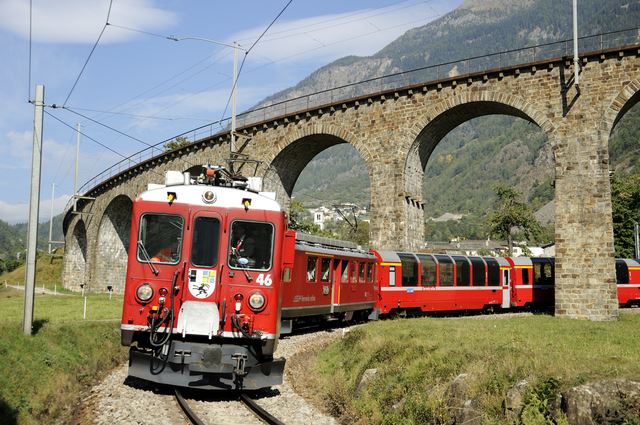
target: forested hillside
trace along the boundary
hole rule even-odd
[[[487,237],[482,221],[494,206],[493,186],[500,181],[519,190],[534,210],[553,200],[553,158],[543,133],[534,125],[522,119],[500,116],[490,116],[472,120],[451,131],[434,151],[427,165],[424,184],[425,216],[435,218],[446,212],[464,214],[461,222],[427,222],[427,239],[446,239],[456,236],[475,238]],[[571,3],[548,0],[468,0],[454,11],[427,25],[409,31],[371,57],[347,57],[321,68],[295,86],[267,99],[267,103],[382,75],[463,58],[571,38]],[[369,201],[369,181],[367,171],[354,148],[341,144],[319,154],[302,173],[294,189],[294,196],[309,206],[353,201],[366,206]],[[637,27],[640,22],[640,0],[581,0],[579,10],[580,36]],[[619,124],[610,141],[611,163],[616,172],[631,171],[640,160],[640,107],[630,110]]]
[[[0,273],[4,268],[1,263],[11,262],[15,260],[24,260],[27,241],[27,235],[28,227],[27,223],[21,223],[12,225],[0,220],[0,258],[3,262],[0,262]],[[38,241],[37,245],[39,250],[47,250],[49,234],[49,221],[38,224]],[[53,234],[52,239],[59,241],[63,240],[62,224],[63,214],[53,217]],[[55,248],[60,245],[54,245]]]

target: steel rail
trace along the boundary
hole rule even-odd
[[[195,413],[190,407],[187,402],[183,397],[180,391],[176,387],[175,392],[175,397],[179,405],[193,425],[206,425]]]
[[[270,425],[284,425],[284,423],[272,415],[256,403],[255,400],[251,399],[245,392],[240,395],[240,399],[248,409],[249,409],[261,419]]]

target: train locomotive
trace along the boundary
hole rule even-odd
[[[134,200],[121,330],[122,345],[130,346],[129,375],[161,384],[204,389],[258,389],[282,383],[285,360],[273,356],[278,340],[282,298],[281,276],[291,276],[295,233],[287,230],[287,218],[272,194],[260,192],[260,179],[235,176],[218,166],[203,166],[203,173],[194,179],[187,173],[167,171],[164,185],[152,185]]]
[[[364,320],[411,313],[532,309],[551,309],[554,304],[554,258],[511,258],[364,250],[349,242],[303,234],[287,229],[287,217],[272,193],[261,192],[261,179],[236,176],[221,167],[207,165],[195,180],[187,173],[167,172],[164,185],[152,185],[134,201],[121,329],[122,345],[130,346],[129,375],[160,384],[212,390],[257,389],[282,384],[285,359],[273,357],[279,336],[301,325],[334,321]],[[616,274],[619,303],[624,306],[640,305],[640,262],[628,259],[616,259]]]

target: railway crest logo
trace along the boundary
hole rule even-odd
[[[197,274],[196,279],[189,282],[189,290],[192,296],[196,298],[201,299],[207,298],[213,293],[215,289],[216,279],[216,270],[204,270]]]

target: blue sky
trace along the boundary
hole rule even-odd
[[[32,0],[31,74],[29,70],[29,0],[0,0],[0,192],[0,219],[13,223],[27,221],[31,164],[33,108],[27,101],[33,96],[35,84],[45,84],[45,103],[65,106],[151,145],[188,130],[229,116],[229,110],[223,115],[231,89],[232,49],[196,40],[171,41],[161,36],[201,37],[228,43],[237,41],[245,47],[250,47],[289,1],[285,0],[237,0],[233,2],[205,0],[113,0],[109,23],[76,86],[72,88],[106,21],[110,0]],[[238,113],[265,97],[295,84],[321,66],[346,55],[371,55],[411,28],[426,24],[458,6],[463,0],[326,0],[322,1],[294,0],[248,56],[238,82]],[[56,187],[54,214],[60,213],[73,191],[76,132],[45,114],[40,218],[49,219],[52,182]],[[84,133],[122,155],[127,156],[146,147],[140,142],[118,134],[66,110],[48,109],[50,113],[73,127],[79,122]],[[122,158],[82,136],[79,181],[80,185]]]

